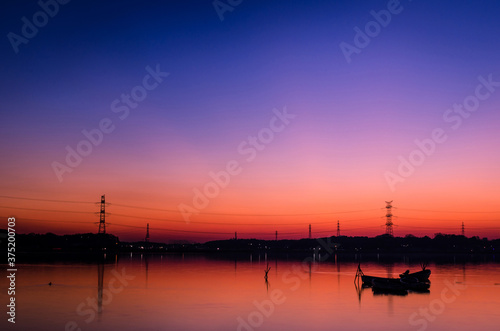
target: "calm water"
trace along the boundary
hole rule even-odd
[[[374,295],[371,289],[357,289],[353,281],[358,262],[336,262],[333,258],[327,262],[311,263],[296,261],[268,261],[271,268],[267,284],[264,279],[265,259],[254,255],[252,260],[216,260],[199,256],[151,256],[147,258],[138,255],[122,256],[113,263],[96,265],[75,263],[63,264],[32,264],[18,265],[16,295],[17,311],[15,328],[8,322],[4,311],[1,325],[3,329],[33,330],[70,330],[77,327],[83,330],[366,330],[496,330],[500,324],[500,263],[463,263],[439,265],[431,263],[428,268],[432,269],[430,294],[411,293],[406,296]],[[369,275],[395,276],[409,267],[402,263],[362,263],[363,271]],[[8,299],[6,291],[1,290],[0,300],[5,303]],[[8,287],[5,277],[1,283],[3,290]],[[417,271],[418,264],[410,266]]]

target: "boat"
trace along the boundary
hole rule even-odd
[[[429,278],[431,274],[431,270],[427,269],[426,270],[424,266],[424,269],[420,271],[412,273],[408,272],[410,271],[408,270],[403,273],[399,275],[401,279],[416,279],[420,282],[425,282],[429,281]]]
[[[382,281],[390,278],[379,277],[364,275],[364,273],[361,277],[363,284],[368,285],[370,288],[373,284],[373,281],[378,281],[376,280]]]
[[[400,278],[388,278],[365,275],[358,264],[355,281],[361,278],[363,287],[372,287],[374,292],[387,292],[397,294],[405,294],[409,290],[415,292],[427,293],[430,286],[429,277],[431,272],[423,266],[423,270],[411,274],[408,270],[404,273],[400,274]]]
[[[374,292],[389,292],[395,294],[404,294],[408,291],[423,293],[429,293],[430,282],[421,282],[414,278],[404,278],[406,279],[398,278],[383,278],[377,277],[372,279],[372,287]]]
[[[402,282],[401,279],[397,278],[378,278],[372,280],[372,287],[375,288],[386,290],[406,290],[405,283]]]

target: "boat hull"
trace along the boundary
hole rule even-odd
[[[366,287],[371,287],[378,291],[383,291],[404,292],[409,290],[416,292],[427,292],[430,286],[430,282],[421,282],[414,278],[387,278],[370,276],[364,275],[362,277],[363,285]]]
[[[426,282],[428,281],[431,274],[431,270],[427,269],[412,273],[403,273],[398,276],[403,279],[407,278],[412,279],[416,279],[420,282]]]

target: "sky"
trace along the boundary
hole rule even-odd
[[[466,235],[500,239],[500,135],[500,73],[499,4],[494,1],[277,1],[127,1],[115,2],[15,1],[5,4],[0,25],[4,37],[0,49],[2,75],[0,81],[0,218],[16,217],[18,233],[68,233],[97,232],[101,196],[105,194],[107,231],[124,240],[143,240],[149,222],[151,241],[202,241],[232,237],[274,239],[278,230],[278,239],[307,237],[310,223],[313,237],[336,235],[338,220],[342,235],[378,235],[386,232],[386,201],[391,201],[395,235],[433,236],[436,232],[460,234],[463,221]]]

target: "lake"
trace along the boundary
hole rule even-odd
[[[134,254],[118,256],[104,264],[87,264],[71,262],[19,264],[16,276],[16,325],[9,323],[4,311],[1,329],[37,330],[275,330],[497,330],[500,323],[500,264],[493,262],[454,262],[451,257],[447,263],[429,263],[428,268],[432,270],[430,293],[410,293],[405,296],[372,293],[372,289],[356,287],[354,280],[358,261],[342,261],[334,256],[323,262],[314,262],[310,260],[266,260],[266,256],[256,254],[236,259],[197,255],[144,255]],[[397,262],[363,262],[361,266],[365,274],[387,277],[396,276],[407,269],[417,272],[420,268],[417,262],[410,263],[402,256]],[[2,290],[0,297],[3,303],[8,303],[7,291]],[[264,278],[264,269],[269,265],[270,269],[267,283]],[[8,288],[8,279],[2,278],[2,289]]]

